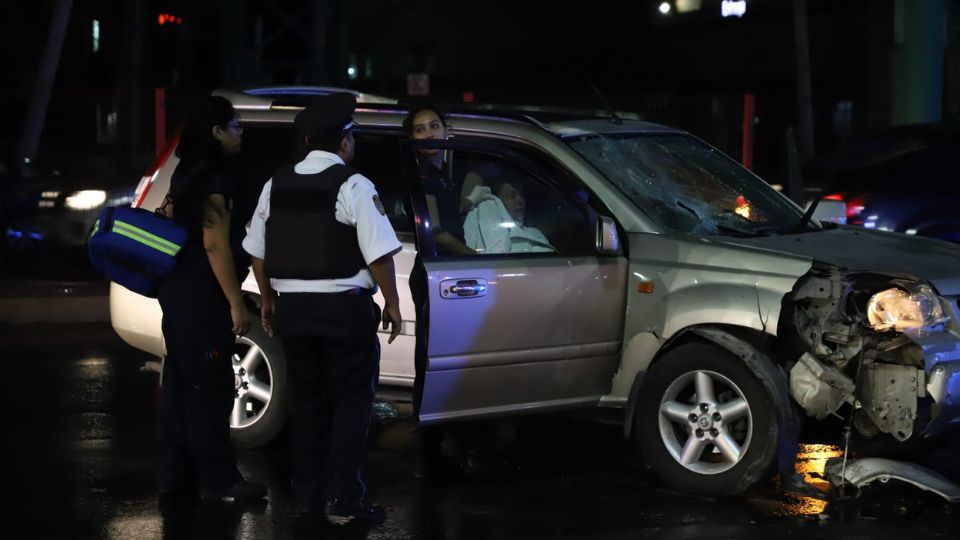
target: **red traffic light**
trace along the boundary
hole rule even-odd
[[[166,13],[158,14],[158,25],[173,24],[181,25],[182,21],[182,18],[171,14]]]

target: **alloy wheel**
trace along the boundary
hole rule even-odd
[[[753,418],[749,404],[742,390],[728,378],[717,372],[701,370],[686,373],[673,381],[661,397],[659,409],[659,429],[663,443],[674,460],[687,469],[700,474],[717,474],[725,472],[740,462],[749,447],[753,432]]]
[[[272,393],[272,373],[269,360],[262,350],[256,343],[245,337],[238,337],[235,345],[232,364],[234,373],[235,395],[233,408],[230,417],[230,425],[232,429],[242,429],[253,425],[263,416],[270,404]]]

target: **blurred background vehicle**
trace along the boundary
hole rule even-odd
[[[66,279],[78,279],[92,277],[85,253],[86,236],[101,210],[106,206],[131,204],[134,189],[130,186],[129,177],[115,178],[94,167],[63,170],[49,166],[34,166],[29,170],[7,171],[2,182],[3,202],[0,214],[0,230],[2,234],[2,256],[0,260],[4,274],[11,277],[42,278],[50,274]]]
[[[846,203],[847,223],[873,229],[930,237],[960,243],[960,191],[956,188],[960,180],[960,119],[955,118],[941,123],[900,126],[873,135],[855,139],[834,152],[818,160],[807,173],[810,184],[819,186],[826,199],[841,200]]]

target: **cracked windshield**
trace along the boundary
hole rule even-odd
[[[679,233],[744,237],[799,232],[804,212],[757,177],[714,149],[689,136],[672,134],[630,134],[616,136],[594,135],[568,139],[568,143],[629,197],[648,216],[663,227]]]

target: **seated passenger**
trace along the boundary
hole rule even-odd
[[[479,253],[505,253],[552,252],[556,251],[544,234],[535,227],[525,225],[526,201],[519,182],[509,179],[497,181],[493,188],[494,198],[479,203],[468,212],[463,227],[467,246]]]

